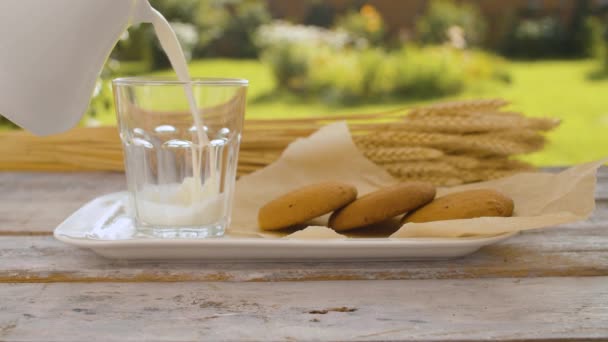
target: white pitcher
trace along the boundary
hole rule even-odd
[[[86,111],[95,83],[104,63],[120,36],[131,24],[148,21],[152,10],[147,0],[0,0],[0,114],[22,127],[38,135],[46,135],[62,132],[74,126]]]

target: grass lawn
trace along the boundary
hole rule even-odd
[[[592,81],[586,77],[594,68],[594,61],[543,61],[539,62],[511,62],[511,73],[513,81],[509,86],[484,87],[469,90],[455,98],[500,97],[513,101],[512,109],[520,110],[531,116],[552,116],[563,120],[561,127],[549,135],[550,144],[541,152],[525,157],[525,159],[539,165],[567,165],[601,158],[608,155],[608,79]],[[190,68],[192,76],[238,77],[250,80],[248,99],[247,118],[296,117],[322,115],[334,113],[362,113],[392,109],[422,103],[404,100],[349,107],[333,107],[317,101],[288,94],[277,94],[274,90],[274,81],[269,69],[256,60],[229,60],[216,59],[191,62]],[[104,123],[114,122],[114,113],[98,117]],[[156,75],[169,75],[170,71],[156,73]]]
[[[524,158],[538,165],[564,165],[584,162],[608,156],[608,79],[593,81],[586,78],[596,65],[591,61],[557,61],[548,62],[513,63],[512,70],[513,82],[511,86],[480,95],[502,97],[512,101],[514,109],[520,110],[531,116],[550,116],[562,119],[562,125],[549,135],[549,145],[542,151]]]

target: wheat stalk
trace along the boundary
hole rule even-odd
[[[509,102],[502,99],[482,99],[480,100],[468,100],[462,101],[446,102],[413,109],[408,115],[415,116],[442,113],[467,112],[490,111],[496,110],[509,104]]]
[[[468,170],[478,168],[480,165],[480,161],[478,158],[462,155],[447,155],[442,158],[438,160],[458,168]]]
[[[511,116],[491,115],[477,116],[469,115],[461,116],[457,115],[443,116],[405,117],[401,128],[411,131],[433,132],[456,133],[472,133],[519,129],[524,130],[548,130],[554,128],[559,122],[553,119],[541,118],[526,118],[522,116]]]
[[[395,175],[393,176],[403,182],[412,181],[421,181],[431,183],[437,186],[454,186],[464,184],[464,180],[448,176],[437,175],[433,174],[434,175],[418,175],[414,177],[406,177]]]
[[[429,181],[437,185],[446,185],[449,183],[454,183],[456,179],[461,183],[467,183],[498,178],[513,174],[518,172],[531,170],[528,168],[508,168],[504,169],[498,168],[490,168],[482,167],[470,169],[462,169],[443,161],[437,161],[435,162],[421,162],[399,163],[387,164],[381,165],[387,172],[396,177],[403,180],[411,180],[416,179]]]
[[[540,149],[543,145],[529,144],[525,142],[518,142],[494,137],[490,134],[476,135],[456,135],[437,133],[423,133],[404,131],[382,131],[368,134],[368,135],[354,137],[355,142],[366,149],[382,147],[390,147],[417,146],[433,148],[452,153],[467,153],[476,154],[480,156],[504,156],[513,155],[531,152]]]
[[[538,150],[545,144],[545,137],[538,132],[549,130],[560,124],[558,120],[543,118],[527,118],[520,113],[501,111],[508,102],[497,99],[454,102],[440,104],[408,110],[403,108],[392,111],[367,114],[329,116],[295,119],[265,119],[247,120],[243,134],[239,161],[238,174],[243,175],[262,168],[278,159],[285,147],[298,138],[308,136],[326,124],[340,120],[347,120],[354,142],[364,155],[400,179],[407,180],[414,179],[430,181],[439,185],[450,185],[493,178],[531,168],[529,164],[509,159],[510,156]],[[20,131],[0,133],[0,170],[46,170],[53,171],[76,170],[107,170],[118,171],[123,169],[123,157],[122,148],[116,127],[101,127],[97,128],[78,128],[64,134],[42,138]],[[183,124],[187,124],[187,112]]]
[[[390,163],[403,161],[436,159],[443,156],[443,152],[435,149],[422,147],[395,147],[397,148],[389,147],[367,148],[360,148],[361,150],[366,157],[376,163],[382,164],[383,163]]]
[[[478,169],[487,169],[510,170],[519,170],[517,171],[526,170],[532,170],[533,166],[530,164],[519,160],[503,158],[481,158],[477,160],[479,161]]]
[[[417,161],[413,162],[393,163],[381,165],[383,168],[393,175],[400,177],[415,177],[430,174],[450,176],[457,176],[459,172],[458,169],[448,163],[439,161]]]

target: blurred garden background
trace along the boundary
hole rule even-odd
[[[549,116],[563,119],[561,127],[549,134],[550,143],[543,151],[524,157],[537,165],[566,165],[597,159],[608,154],[608,0],[409,0],[405,1],[383,0],[149,0],[171,22],[185,50],[193,77],[236,77],[250,79],[247,113],[248,118],[300,117],[344,113],[371,113],[443,100],[470,98],[503,98],[512,102],[512,108],[531,116]],[[108,125],[116,123],[109,80],[115,77],[130,75],[168,75],[172,73],[149,24],[131,27],[121,38],[102,72],[83,125]],[[11,125],[2,121],[3,130]]]

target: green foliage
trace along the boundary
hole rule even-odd
[[[603,22],[599,18],[590,16],[585,21],[585,35],[583,36],[584,40],[585,56],[597,58],[603,60],[606,53],[606,48],[607,42],[604,35],[606,28]]]
[[[266,8],[265,3],[259,0],[202,0],[197,11],[195,22],[200,36],[196,51],[196,56],[223,56],[243,58],[254,57],[258,56],[258,50],[254,42],[254,34],[258,27],[269,22],[271,18],[270,14]]]
[[[1,114],[0,117],[0,129],[5,128],[14,128],[18,126],[16,125],[3,116]]]
[[[120,38],[113,50],[111,56],[112,59],[123,61],[144,61],[151,62],[153,32],[151,30],[147,25],[138,24],[130,27],[128,29]]]
[[[334,8],[331,4],[326,1],[322,0],[312,0],[307,13],[306,14],[303,24],[324,27],[326,28],[331,26],[334,22],[336,13]]]
[[[465,87],[466,77],[465,66],[463,63],[462,55],[458,50],[450,48],[426,48],[408,47],[402,53],[401,59],[403,69],[399,76],[397,86],[400,94],[417,98],[439,97],[460,92]]]
[[[479,46],[483,41],[486,28],[486,24],[477,7],[470,3],[465,3],[457,4],[450,0],[432,0],[426,12],[416,23],[416,32],[417,38],[421,43],[430,44],[440,44],[448,41],[448,30],[453,27],[459,27],[463,30],[465,40],[469,46]]]
[[[467,76],[467,68],[462,64],[463,60],[461,53],[451,48],[420,48],[412,46],[400,51],[388,53],[378,49],[368,49],[363,51],[347,50],[342,51],[318,50],[309,62],[308,89],[311,93],[318,94],[326,103],[341,104],[352,104],[360,102],[373,102],[397,97],[414,99],[438,97],[457,93],[464,89]]]
[[[579,0],[575,2],[574,11],[568,30],[566,37],[566,44],[570,50],[570,55],[574,57],[591,57],[594,47],[591,45],[595,43],[593,39],[594,31],[593,33],[594,27],[589,25],[589,22],[591,10],[591,0]]]
[[[271,17],[262,0],[150,0],[151,4],[162,13],[171,24],[181,44],[187,58],[198,58],[206,56],[225,56],[243,58],[257,57],[259,51],[254,43],[253,35],[259,26],[270,21]],[[170,64],[155,35],[151,25],[145,24],[131,27],[128,32],[118,43],[113,53],[113,57],[119,60],[142,60],[153,70],[168,68]]]
[[[608,74],[608,27],[599,17],[588,17],[585,23],[586,30],[588,33],[586,37],[587,41],[585,45],[587,49],[586,51],[588,56],[592,57],[598,61],[598,67],[592,74],[593,78],[605,78]]]
[[[111,80],[106,80],[98,79],[93,93],[91,99],[89,106],[86,113],[86,117],[91,118],[96,118],[102,114],[114,110],[114,105],[112,92],[111,85]]]
[[[591,15],[591,0],[579,0],[574,2],[572,17],[565,22],[560,14],[548,14],[537,9],[526,9],[515,12],[508,25],[507,33],[501,47],[502,53],[510,57],[531,59],[548,58],[586,58],[591,56],[598,47],[594,45],[598,43],[597,35],[599,27]]]
[[[516,21],[508,36],[503,49],[506,55],[519,58],[539,58],[564,55],[565,50],[565,35],[566,29],[557,17],[548,16],[537,18],[531,18]]]
[[[400,54],[400,71],[397,86],[397,93],[404,97],[425,98],[443,96],[460,93],[471,85],[490,82],[508,83],[510,79],[504,62],[501,58],[485,52],[474,50],[462,50],[443,46],[425,47],[408,46]]]
[[[295,91],[304,90],[307,86],[307,78],[310,61],[316,54],[319,60],[329,50],[341,50],[352,43],[349,35],[341,31],[334,31],[315,26],[295,25],[285,22],[277,21],[271,24],[261,26],[256,33],[255,41],[259,49],[263,51],[261,58],[272,70],[279,86]]]
[[[265,49],[262,55],[262,60],[269,65],[274,75],[276,82],[279,87],[284,87],[295,91],[305,89],[305,80],[308,70],[308,56],[309,46],[301,44],[285,43],[271,46]]]
[[[202,2],[198,0],[150,0],[151,5],[165,16],[174,30],[186,57],[189,59],[193,57],[194,51],[198,43],[198,28],[195,21],[197,11]],[[128,44],[136,44],[138,49],[142,54],[140,60],[144,60],[153,69],[159,69],[169,67],[170,63],[167,57],[162,49],[151,25],[140,25],[129,30],[129,35]]]
[[[195,20],[197,12],[201,2],[200,0],[149,0],[150,4],[167,18],[169,21],[173,21],[185,23],[193,23]]]
[[[423,47],[407,46],[400,50],[388,52],[378,48],[356,49],[347,45],[341,48],[317,42],[283,42],[279,44],[272,44],[266,48],[263,57],[275,76],[277,86],[297,93],[305,92],[318,97],[326,103],[335,104],[351,104],[395,98],[408,98],[412,99],[436,97],[459,93],[469,84],[490,81],[508,82],[509,77],[500,58],[481,51],[466,51],[446,46]]]
[[[364,39],[370,44],[376,46],[382,43],[385,36],[386,30],[383,18],[377,10],[372,5],[363,5],[359,11],[351,11],[342,16],[337,19],[336,28],[346,31],[352,36],[356,38]]]
[[[338,103],[348,104],[360,101],[367,93],[369,77],[368,70],[363,69],[364,60],[363,56],[369,57],[374,51],[360,53],[352,50],[338,50],[334,51],[327,48],[317,48],[314,53],[310,55],[308,62],[308,70],[310,71],[306,76],[307,92],[318,95],[323,102],[335,104]]]

